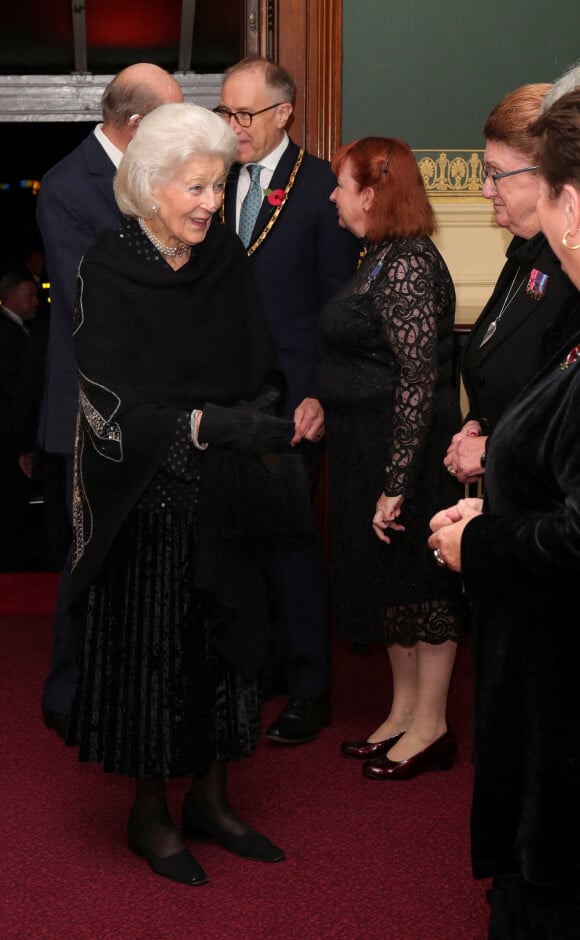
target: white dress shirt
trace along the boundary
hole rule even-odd
[[[285,131],[283,137],[278,146],[269,154],[259,161],[252,161],[252,163],[259,162],[262,167],[260,175],[260,183],[263,189],[268,189],[275,170],[283,154],[287,148],[289,143],[289,137]],[[236,200],[236,231],[238,231],[241,206],[250,186],[250,175],[245,164],[240,170],[238,180]]]
[[[102,130],[103,124],[101,123],[94,128],[94,133],[97,139],[113,163],[116,169],[118,169],[123,154],[121,150],[114,145],[107,137]]]

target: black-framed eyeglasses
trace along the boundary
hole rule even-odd
[[[483,174],[482,172],[484,183],[487,178],[491,179],[494,185],[496,185],[498,180],[512,176],[533,171],[539,169],[538,165],[530,166],[506,172],[495,172],[491,170],[487,163],[483,161]]]
[[[280,102],[253,112],[241,110],[234,113],[224,106],[217,106],[212,112],[218,115],[228,122],[233,117],[240,126],[246,128],[250,127],[255,116],[280,106],[284,102]]]

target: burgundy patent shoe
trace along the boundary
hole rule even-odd
[[[368,740],[346,741],[341,744],[340,751],[342,756],[350,759],[361,760],[367,760],[376,758],[385,755],[392,746],[397,742],[404,732],[400,733],[388,739],[377,742],[369,742]]]
[[[452,766],[457,747],[457,738],[451,730],[447,731],[426,748],[406,760],[394,761],[385,756],[366,761],[362,768],[363,775],[371,779],[380,780],[407,780],[431,770],[449,770]]]

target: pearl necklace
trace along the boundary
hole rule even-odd
[[[190,250],[191,246],[184,244],[183,243],[177,246],[169,246],[160,241],[149,229],[146,224],[144,218],[140,217],[137,220],[143,232],[160,254],[171,257],[178,257],[183,255]]]

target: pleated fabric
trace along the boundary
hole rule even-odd
[[[243,679],[213,649],[211,641],[211,597],[194,587],[195,508],[199,489],[197,476],[186,484],[172,479],[161,471],[121,528],[96,583],[90,588],[85,634],[67,743],[79,746],[79,760],[103,763],[104,772],[114,772],[143,779],[203,774],[213,759],[233,760],[249,756],[256,746],[259,730],[259,700],[256,680]]]

